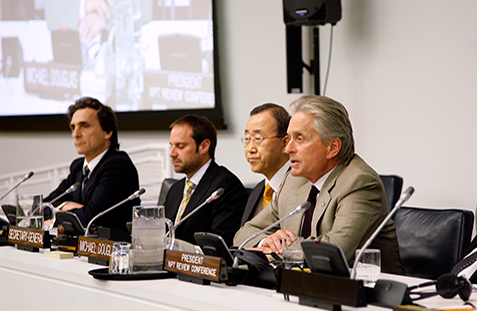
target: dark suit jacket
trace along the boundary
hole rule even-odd
[[[66,201],[71,201],[85,204],[83,208],[72,210],[78,217],[85,228],[92,218],[101,212],[118,203],[128,197],[139,189],[139,182],[137,170],[126,152],[120,151],[110,148],[105,154],[93,171],[84,189],[84,195],[85,199],[82,203],[81,194],[81,187],[72,193],[65,196],[53,205],[58,205]],[[97,219],[94,223],[97,226],[102,226],[108,228],[117,228],[127,232],[126,223],[132,220],[132,207],[140,204],[139,198],[125,203]],[[70,167],[70,172],[67,178],[63,180],[56,190],[43,200],[49,202],[66,191],[74,183],[82,181],[82,170],[84,161],[83,157],[74,160]]]
[[[196,187],[187,206],[182,218],[186,217],[189,213],[202,203],[215,191],[219,188],[224,188],[224,192],[222,196],[216,200],[204,206],[193,215],[178,226],[175,233],[175,237],[193,244],[197,244],[193,236],[195,232],[209,232],[217,234],[221,236],[229,246],[232,245],[232,240],[236,232],[239,228],[244,209],[247,199],[247,194],[243,185],[237,177],[223,166],[218,166],[213,160],[198,185]],[[166,198],[165,205],[166,217],[174,222],[181,201],[186,178],[183,178],[174,184],[169,191]]]
[[[250,194],[247,201],[242,219],[240,225],[242,226],[248,221],[253,218],[257,205],[262,203],[262,200],[265,187],[265,180],[262,180],[256,185]]]

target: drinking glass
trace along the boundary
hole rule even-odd
[[[381,270],[381,255],[379,249],[366,249],[362,255],[357,265],[356,272],[356,279],[363,280],[364,285],[370,286],[374,286],[377,280],[379,279]],[[355,254],[357,256],[361,249],[357,249]]]
[[[301,243],[304,238],[302,237],[282,237],[282,258],[285,269],[290,269],[293,267],[302,267],[304,259],[303,251],[301,247]]]
[[[134,255],[134,248],[131,243],[123,242],[117,242],[113,244],[109,268],[109,274],[129,274],[133,271],[132,267]]]

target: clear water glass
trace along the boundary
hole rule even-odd
[[[374,286],[377,280],[379,279],[381,271],[381,255],[379,249],[366,249],[363,254],[357,265],[356,272],[356,279],[363,280],[365,286]],[[361,249],[357,249],[355,254],[357,256]]]
[[[117,242],[113,244],[109,268],[109,274],[118,274],[123,275],[132,273],[132,267],[134,255],[134,248],[131,243],[123,242]]]
[[[285,269],[290,269],[294,267],[303,267],[304,257],[303,251],[301,245],[302,240],[303,242],[304,237],[282,237],[282,256],[283,264]]]

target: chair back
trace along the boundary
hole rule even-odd
[[[165,178],[162,183],[161,189],[159,194],[158,205],[164,205],[166,198],[168,192],[172,186],[172,185],[178,181],[178,179],[170,178]]]
[[[387,200],[388,210],[391,211],[399,199],[402,191],[403,182],[403,178],[399,176],[395,175],[380,175],[380,177],[383,183],[385,189]]]
[[[440,276],[444,274],[449,273],[451,269],[463,255],[470,242],[473,228],[474,216],[472,211],[455,209],[434,209],[410,207],[403,207],[398,210],[394,216],[394,223],[396,230],[401,258],[401,261],[407,276],[417,277],[435,280]]]

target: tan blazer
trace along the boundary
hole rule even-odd
[[[343,250],[349,264],[353,265],[355,250],[361,247],[386,216],[388,212],[384,187],[377,173],[362,160],[359,156],[355,155],[349,165],[338,164],[325,182],[318,196],[312,222],[311,238],[326,241],[339,245]],[[279,219],[283,218],[299,205],[307,200],[311,185],[309,181],[300,177],[294,177],[288,172],[281,187],[273,201],[259,214],[243,226],[236,234],[234,240],[234,245],[239,245],[249,237],[258,232]],[[392,221],[389,221],[371,245],[371,248],[377,248],[381,250],[382,272],[404,274],[400,261],[399,250],[395,229]],[[303,214],[299,214],[286,220],[266,234],[259,236],[245,246],[256,246],[263,238],[279,229],[289,230],[300,235],[303,218]]]

